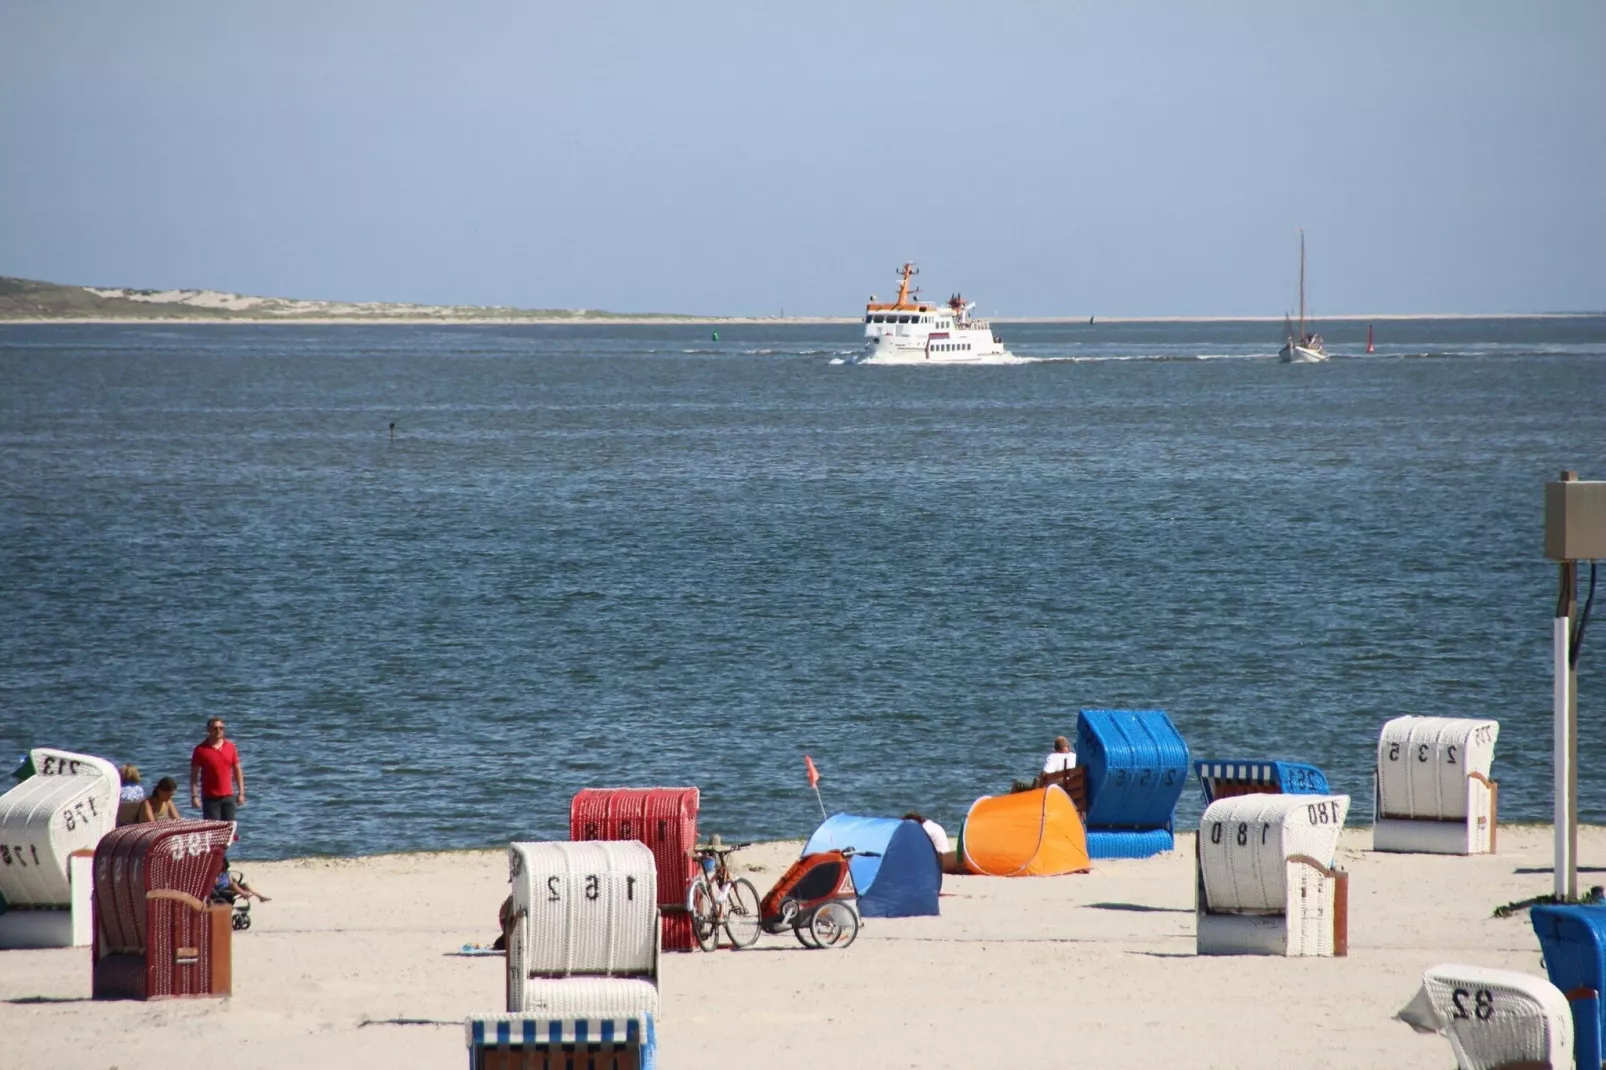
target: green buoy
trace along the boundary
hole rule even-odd
[[[718,332],[714,331],[712,334],[712,341],[716,342],[720,341]]]

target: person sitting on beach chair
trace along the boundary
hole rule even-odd
[[[1055,738],[1053,751],[1045,759],[1043,770],[1036,779],[1035,786],[1040,788],[1055,784],[1065,791],[1079,811],[1085,814],[1087,807],[1085,771],[1077,766],[1077,757],[1066,737],[1060,736]]]
[[[141,782],[140,770],[134,764],[124,764],[119,770],[121,789],[116,822],[118,827],[138,822],[141,806],[146,798],[146,791]]]
[[[141,801],[133,819],[135,823],[182,820],[173,800],[177,785],[173,778],[164,776],[157,783],[152,793]]]
[[[515,910],[514,898],[509,894],[499,908],[498,915],[499,934],[491,946],[491,950],[506,950],[508,938],[511,932]]]
[[[1046,758],[1042,770],[1044,774],[1055,773],[1074,768],[1077,763],[1077,757],[1067,737],[1059,736],[1054,739],[1053,749]]]

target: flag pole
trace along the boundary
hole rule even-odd
[[[818,787],[820,775],[810,755],[805,754],[805,763],[809,784],[814,791],[822,813],[822,820],[828,819]]]

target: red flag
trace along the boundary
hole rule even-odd
[[[805,755],[805,761],[809,783],[811,788],[817,788],[820,779],[820,775],[810,756]]]

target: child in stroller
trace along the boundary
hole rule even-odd
[[[243,874],[230,870],[226,854],[223,868],[218,877],[211,896],[212,901],[232,906],[231,926],[234,931],[242,931],[250,928],[250,899],[255,898],[268,903],[269,898],[257,892],[244,882]]]

